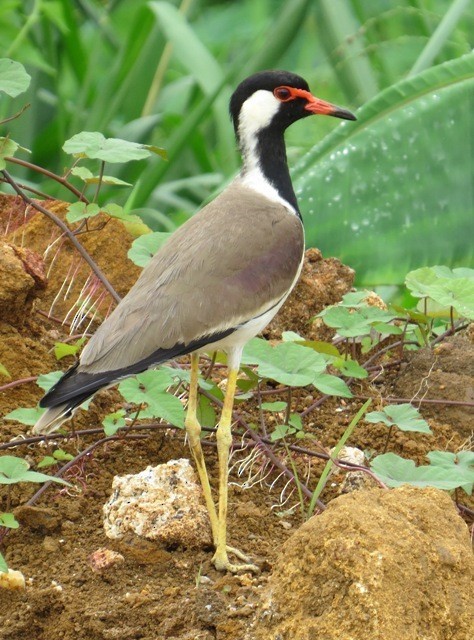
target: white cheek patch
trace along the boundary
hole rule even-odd
[[[264,175],[260,166],[256,147],[258,139],[258,132],[267,127],[280,108],[281,103],[269,90],[258,90],[243,103],[239,116],[239,125],[238,129],[240,146],[244,162],[244,167],[240,179],[245,186],[263,195],[270,200],[284,205],[291,213],[296,214],[295,209],[284,199],[280,196],[277,190]]]
[[[268,126],[274,116],[278,111],[281,103],[269,90],[258,90],[249,97],[243,104],[239,116],[239,134],[244,145],[260,130]]]

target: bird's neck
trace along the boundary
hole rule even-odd
[[[241,175],[243,183],[273,200],[282,201],[291,207],[297,215],[301,217],[291,179],[287,161],[286,150],[283,133],[270,128],[265,128],[247,136],[243,133],[238,137],[243,160]]]

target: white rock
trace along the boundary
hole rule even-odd
[[[128,534],[133,533],[140,537],[161,542],[164,546],[205,547],[212,545],[212,538],[207,510],[204,504],[201,486],[196,481],[194,472],[188,459],[179,459],[154,467],[150,466],[138,474],[114,477],[112,486],[113,492],[110,498],[103,508],[105,533],[109,538],[120,539]]]
[[[362,471],[345,471],[335,466],[334,465],[332,472],[336,477],[344,473],[344,478],[339,488],[339,493],[349,493],[355,490],[365,487],[370,477]],[[362,466],[365,464],[365,455],[363,451],[355,447],[343,446],[338,455],[339,460]],[[333,455],[334,448],[329,451]]]
[[[24,575],[20,571],[16,570],[8,569],[8,572],[0,572],[0,588],[8,590],[21,590],[25,589],[26,584]]]
[[[351,447],[345,446],[341,448],[341,449],[338,455],[338,459],[345,462],[349,462],[353,464],[360,465],[364,465],[365,457],[364,452],[356,447]],[[330,450],[331,455],[333,454],[334,448]],[[335,470],[340,471],[336,466]]]

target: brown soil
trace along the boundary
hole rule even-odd
[[[211,565],[212,550],[168,548],[134,540],[110,543],[102,528],[102,505],[109,498],[113,475],[139,472],[146,467],[189,455],[182,431],[157,429],[146,439],[123,438],[97,448],[67,475],[75,488],[50,487],[32,508],[24,505],[39,487],[25,484],[14,486],[9,499],[22,526],[4,537],[2,550],[11,568],[21,570],[27,579],[26,590],[14,592],[0,590],[0,640],[98,640],[225,639],[256,638],[264,614],[262,594],[281,569],[280,549],[302,524],[297,492],[275,473],[248,489],[235,486],[247,479],[237,476],[237,466],[231,470],[229,540],[247,553],[262,567],[260,575],[221,575]],[[11,380],[0,375],[0,386],[72,364],[72,357],[58,364],[51,351],[55,341],[68,338],[65,327],[37,312],[48,312],[67,274],[78,269],[77,286],[70,289],[67,299],[55,302],[53,315],[64,318],[89,275],[66,242],[56,257],[48,253],[46,270],[54,259],[46,290],[38,266],[47,245],[59,234],[40,215],[25,211],[16,198],[0,198],[0,224],[9,228],[5,243],[34,250],[37,256],[7,249],[9,264],[18,271],[18,293],[8,285],[4,299],[0,296],[0,361],[9,371]],[[472,340],[462,335],[439,345],[434,368],[430,353],[418,352],[399,368],[389,369],[374,384],[356,383],[352,391],[361,395],[472,399]],[[352,286],[353,272],[334,259],[324,260],[316,250],[309,253],[302,285],[295,291],[266,335],[276,339],[283,330],[292,330],[312,338],[328,339],[315,333],[309,320],[325,305],[332,303]],[[394,432],[388,449],[425,465],[427,452],[435,449],[456,451],[465,446],[472,429],[472,414],[451,406],[422,404],[421,410],[434,432],[430,435]],[[131,241],[120,223],[110,222],[102,229],[79,237],[122,295],[139,272],[125,257]],[[331,399],[307,415],[303,423],[310,438],[297,443],[316,451],[320,442],[326,449],[336,444],[362,402]],[[74,423],[76,429],[99,427],[103,416],[121,406],[118,392],[110,390],[98,394],[87,413],[81,411]],[[15,408],[33,406],[42,395],[34,381],[0,390],[0,418]],[[383,452],[388,430],[382,425],[360,424],[348,443],[374,454]],[[315,487],[324,463],[301,452],[291,459],[309,487]],[[102,572],[93,571],[89,556],[104,547],[120,552],[125,560]],[[26,457],[34,466],[53,445],[24,445],[1,452]],[[437,504],[446,517],[438,523],[444,533],[449,520],[456,531],[465,526],[444,494]],[[58,445],[74,455],[101,437],[97,435],[57,441]],[[318,397],[313,390],[301,389],[292,394],[293,409],[301,411]],[[26,426],[4,420],[2,424],[2,443],[29,431]],[[237,406],[246,422],[260,423],[255,399]],[[212,436],[205,448],[211,480],[215,487],[218,473]],[[397,571],[408,580],[413,570],[413,556],[395,555]],[[440,623],[426,638],[464,640],[465,635],[448,634]],[[346,538],[351,517],[336,523],[328,536]],[[338,494],[340,481],[333,480],[321,497],[327,503]],[[319,637],[316,631],[307,637],[295,631],[279,636],[282,640]],[[400,534],[397,528],[391,529],[388,517],[384,533],[388,542]],[[322,549],[303,562],[303,573],[308,562],[323,564]],[[0,293],[5,279],[11,282],[11,269],[0,269]],[[417,569],[430,581],[434,580],[431,568],[424,565]],[[106,314],[111,298],[100,298],[100,314]],[[0,511],[7,508],[7,491],[0,490]],[[324,513],[325,521],[337,522],[334,508]],[[64,204],[46,203],[62,216]],[[324,596],[325,578],[322,572],[317,588]],[[350,613],[341,602],[340,613],[350,621]],[[422,634],[421,625],[413,635],[399,635],[401,640]],[[422,380],[435,383],[418,391]],[[285,583],[289,593],[300,587]],[[353,634],[354,639],[379,637]],[[280,399],[276,391],[265,400]],[[464,583],[460,577],[457,587],[461,593]],[[367,503],[375,506],[381,501],[375,498]],[[275,417],[267,417],[269,430]]]
[[[264,604],[250,637],[262,640],[323,638],[329,640],[344,638],[369,638],[373,640],[399,640],[403,638],[446,638],[467,639],[471,634],[474,615],[472,608],[474,565],[468,530],[461,522],[449,497],[444,492],[431,488],[422,489],[407,486],[387,492],[379,488],[351,493],[335,499],[321,516],[311,518],[284,544],[265,591]],[[340,536],[342,525],[346,535]]]

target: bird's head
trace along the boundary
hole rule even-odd
[[[246,134],[257,134],[260,130],[270,127],[274,130],[283,132],[287,127],[298,120],[314,114],[328,115],[349,120],[356,120],[355,116],[349,111],[313,96],[306,81],[298,75],[285,71],[263,71],[246,78],[237,88],[230,99],[230,112],[237,136],[240,137],[244,130]]]

